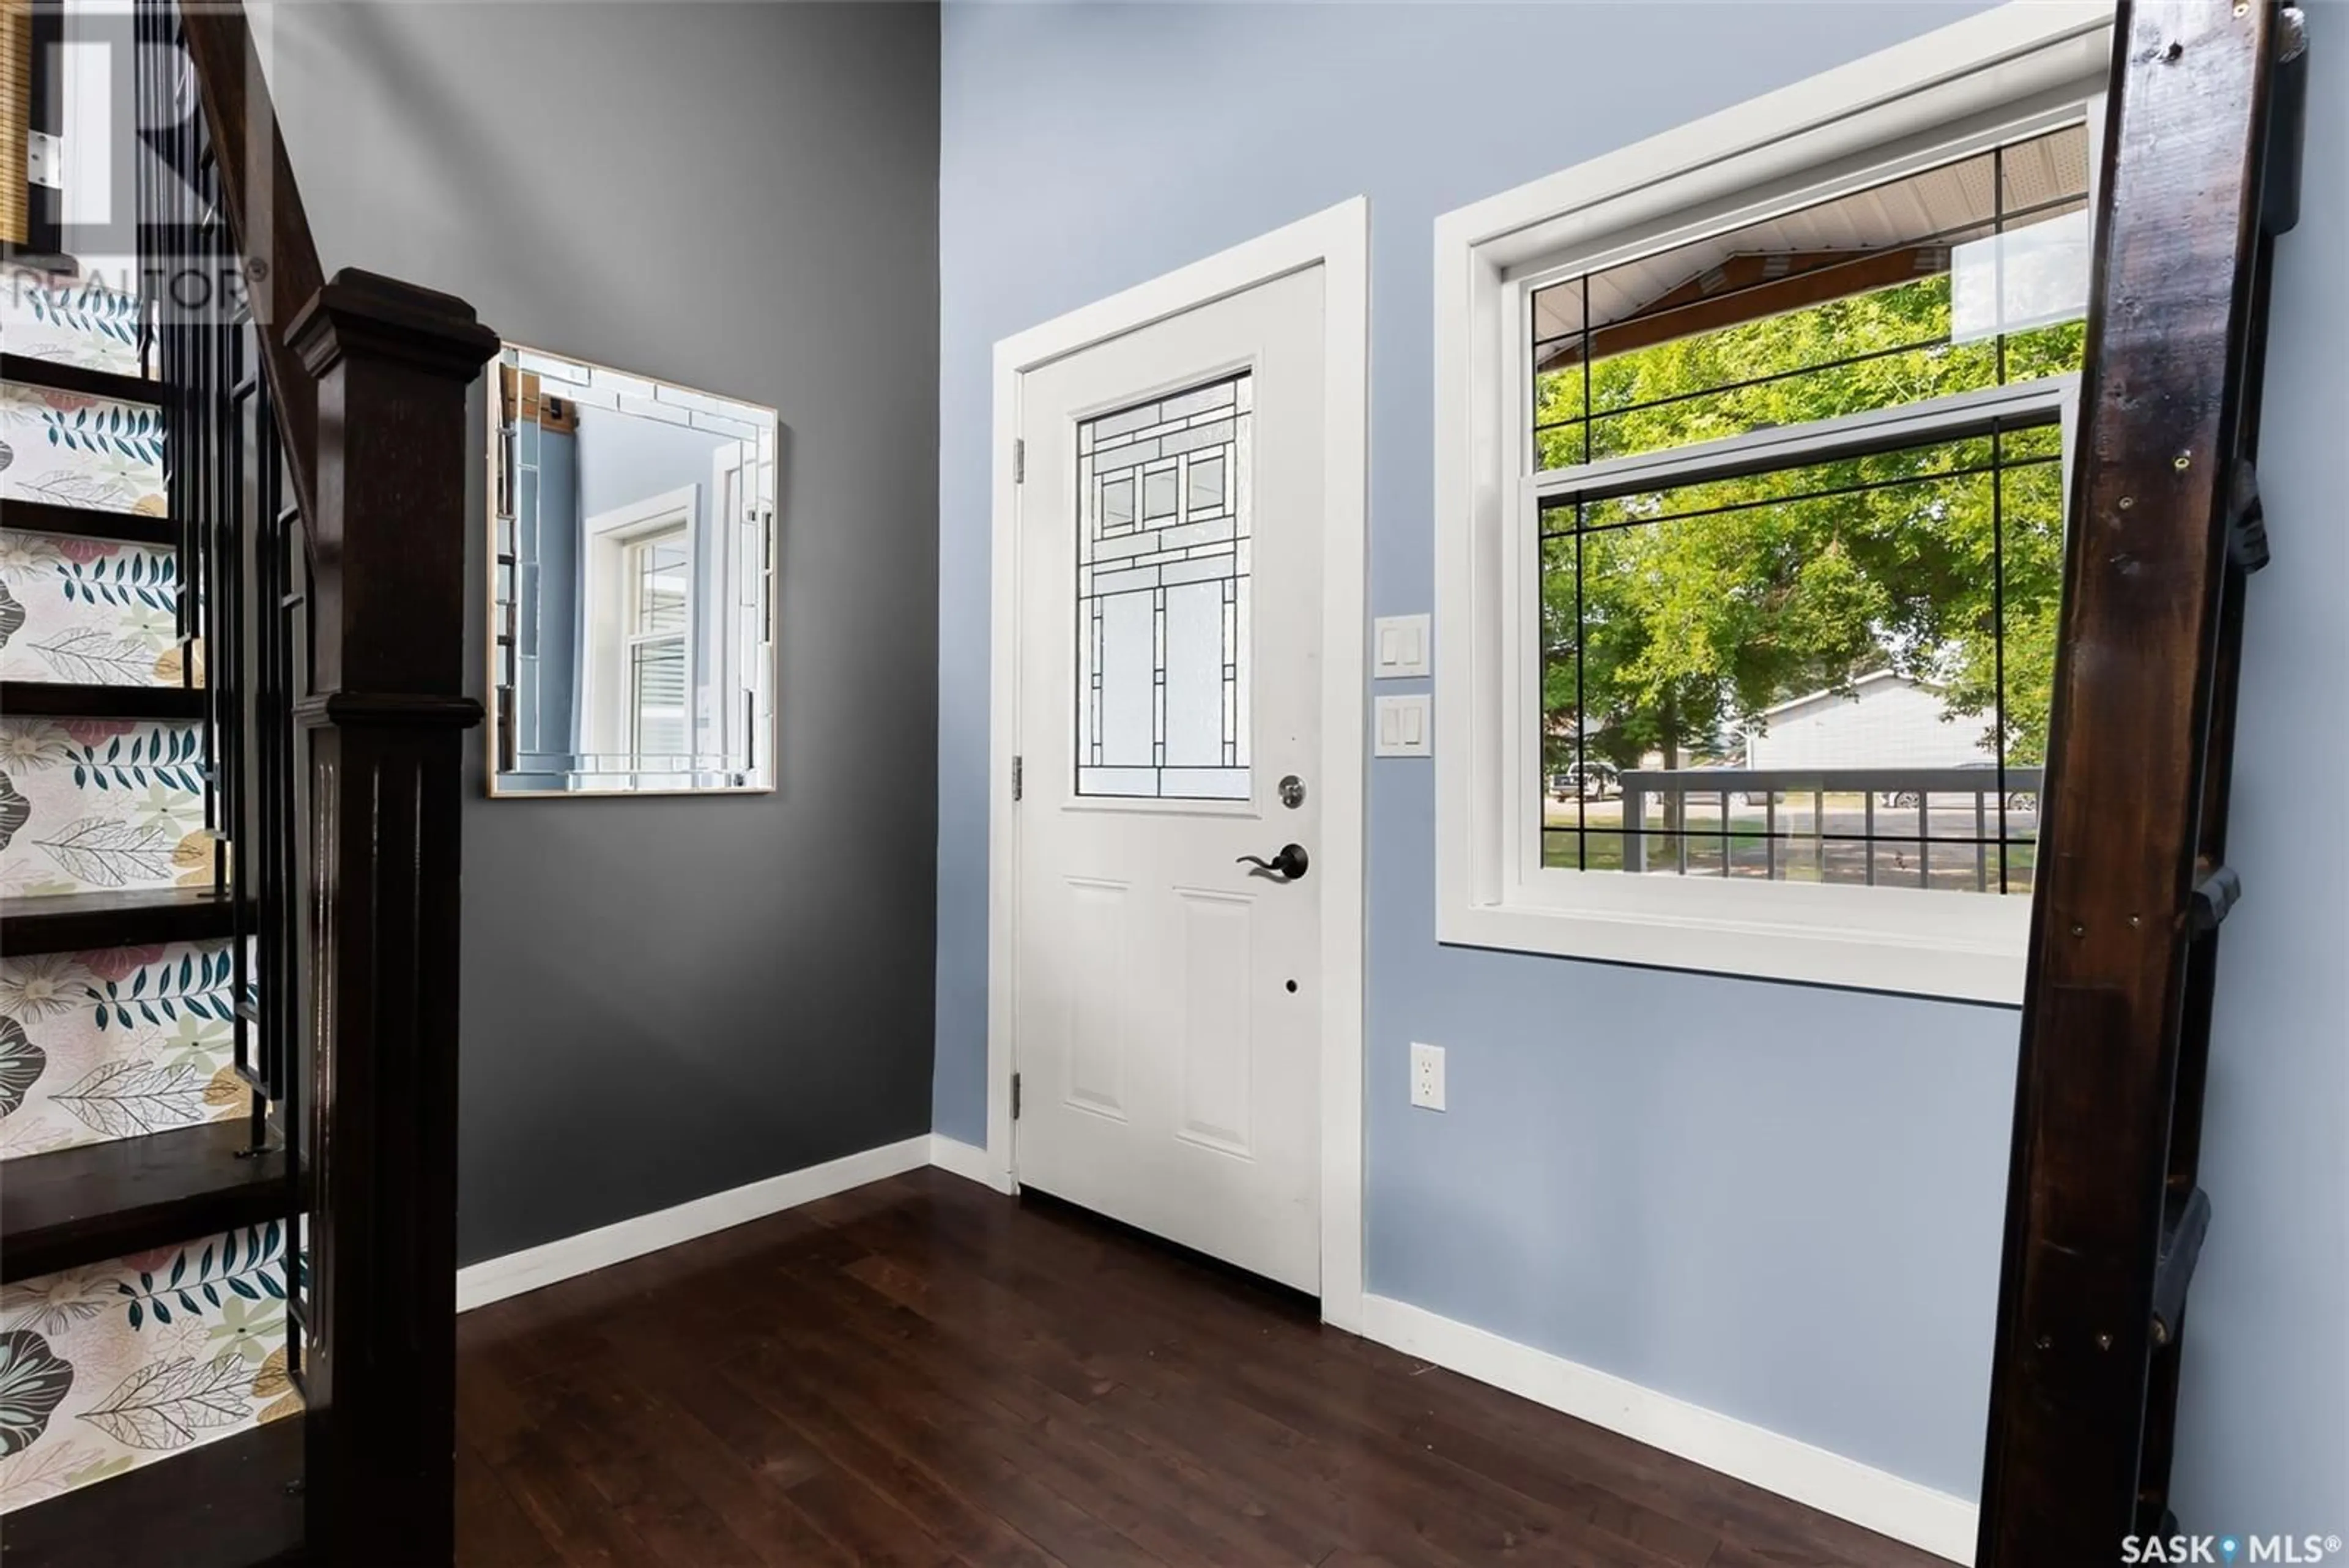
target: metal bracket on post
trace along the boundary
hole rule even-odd
[[[36,130],[26,132],[26,178],[29,184],[47,189],[63,191],[62,171],[65,159],[64,137]]]

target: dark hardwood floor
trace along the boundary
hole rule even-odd
[[[1010,1201],[957,1177],[925,1170],[470,1313],[460,1320],[459,1563],[465,1568],[610,1564],[667,1568],[845,1564],[1435,1568],[1501,1563],[1620,1568],[1936,1568],[1940,1560],[1315,1322],[1309,1304],[1062,1209]]]

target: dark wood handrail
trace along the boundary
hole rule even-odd
[[[245,264],[245,280],[295,494],[305,514],[316,514],[318,425],[316,380],[288,345],[289,327],[325,285],[324,272],[245,12],[239,0],[181,0],[181,22],[218,164],[229,223]]]

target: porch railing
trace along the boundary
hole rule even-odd
[[[1719,862],[1701,868],[1725,877],[1739,874],[1742,846],[1747,868],[1775,879],[1784,874],[1798,846],[1806,846],[1823,877],[1837,846],[1853,846],[1864,884],[1932,886],[1936,868],[1948,874],[1953,857],[1934,851],[1971,851],[1971,876],[1976,891],[2013,887],[2009,857],[2034,840],[2043,770],[2036,767],[1957,767],[1745,768],[1641,769],[1620,774],[1624,870],[1690,874],[1692,844],[1714,841]],[[1917,846],[1916,867],[1899,866],[1893,877],[1880,876],[1878,847]],[[1709,796],[1718,805],[1718,822],[1690,827],[1689,804]],[[1665,826],[1651,828],[1646,821],[1651,798],[1665,802]],[[1788,796],[1809,799],[1807,818],[1780,806]],[[1737,805],[1759,808],[1759,820],[1737,817]],[[1656,865],[1650,841],[1660,841],[1669,863]],[[1760,838],[1759,865],[1750,848]]]

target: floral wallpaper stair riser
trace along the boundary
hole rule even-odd
[[[177,642],[174,613],[180,589],[175,552],[160,547],[0,529],[0,679],[120,686],[177,686],[182,684],[182,653]],[[194,683],[202,683],[200,655]]]
[[[160,516],[165,514],[161,412],[152,405],[126,403],[71,391],[15,384],[0,385],[0,502],[25,500]]]
[[[201,734],[194,726],[145,720],[0,718],[0,893],[18,897],[211,885],[219,845],[203,828],[202,754]]]
[[[302,1403],[287,1375],[285,1299],[288,1288],[285,1226],[273,1222],[0,1288],[0,1514],[29,1505],[299,1411]]]
[[[0,1161],[243,1116],[249,1107],[248,1092],[233,1069],[234,953],[226,940],[0,958]]]
[[[0,345],[9,354],[126,375],[141,374],[138,345],[139,306],[133,295],[109,289],[98,280],[44,286],[24,274],[9,276],[0,290]]]

